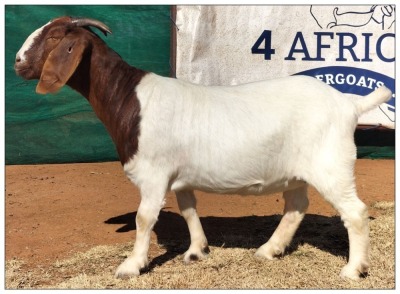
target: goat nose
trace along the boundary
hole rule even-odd
[[[21,60],[20,56],[16,56],[15,62],[18,63],[22,62],[21,61]]]

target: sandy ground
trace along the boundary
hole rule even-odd
[[[124,243],[135,240],[135,217],[140,198],[137,188],[132,185],[123,173],[120,162],[106,163],[22,166],[6,166],[5,217],[6,260],[16,259],[25,261],[28,267],[45,266],[79,251],[85,251],[96,245]],[[197,192],[198,210],[207,238],[217,241],[220,234],[237,234],[251,230],[261,235],[266,234],[263,230],[265,216],[281,214],[284,204],[280,194],[265,196],[246,196],[209,194]],[[358,192],[361,199],[369,206],[379,201],[394,201],[394,160],[357,160],[355,173]],[[188,233],[184,220],[180,215],[174,195],[170,192],[167,196],[166,206],[162,211],[152,237],[159,241],[163,239],[174,239],[178,242],[188,243]],[[334,216],[336,212],[314,189],[310,187],[310,200],[309,215]],[[370,207],[370,217],[376,217],[380,212]]]

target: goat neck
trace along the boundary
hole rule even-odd
[[[103,122],[111,136],[116,146],[121,163],[124,164],[137,152],[140,117],[140,105],[136,95],[136,87],[147,72],[133,67],[128,64],[114,51],[105,44],[98,36],[91,38],[90,45],[86,51],[79,66],[67,84],[87,98],[99,119]]]

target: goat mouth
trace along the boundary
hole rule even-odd
[[[26,79],[30,79],[30,77],[32,74],[31,68],[29,67],[20,67],[16,65],[15,64],[14,69],[17,75],[22,77]]]

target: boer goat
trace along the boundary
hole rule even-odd
[[[308,207],[307,186],[312,184],[327,201],[337,209],[348,231],[350,247],[348,264],[341,271],[341,277],[357,279],[366,272],[369,266],[369,235],[367,207],[357,196],[353,170],[356,157],[356,149],[353,136],[359,115],[388,100],[392,94],[385,86],[381,87],[361,99],[352,99],[312,77],[294,76],[234,86],[202,86],[176,79],[164,77],[130,66],[88,27],[96,27],[107,36],[111,29],[99,21],[85,18],[60,17],[51,21],[31,34],[16,55],[15,69],[17,74],[26,79],[39,79],[36,91],[41,94],[54,93],[66,84],[83,95],[87,99],[113,139],[126,175],[140,189],[141,199],[136,218],[137,235],[132,254],[117,268],[116,277],[120,278],[139,275],[141,269],[148,265],[148,251],[151,231],[165,202],[165,194],[169,189],[175,192],[180,210],[189,228],[191,244],[184,256],[185,262],[204,258],[208,251],[208,243],[197,214],[194,190],[219,193],[264,194],[281,191],[285,200],[284,214],[278,227],[269,240],[256,251],[255,256],[271,260],[283,253],[293,237]]]

